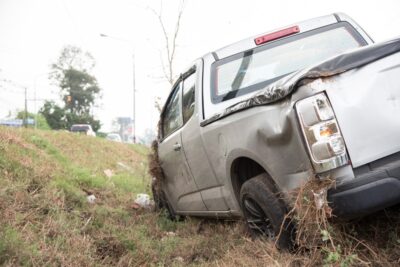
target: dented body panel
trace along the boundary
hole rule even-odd
[[[232,163],[239,158],[245,158],[252,159],[260,165],[273,177],[280,177],[275,181],[279,187],[289,190],[296,188],[306,179],[311,175],[311,167],[305,150],[302,146],[301,136],[298,131],[291,101],[287,100],[273,105],[256,107],[233,115],[202,128],[202,133],[207,143],[207,154],[219,180],[226,200],[228,201],[230,210],[238,213],[239,209],[230,178],[232,177]],[[277,120],[272,120],[267,118],[277,118]]]
[[[400,84],[399,80],[400,74],[400,53],[396,53],[359,69],[354,70],[334,78],[327,87],[326,91],[334,109],[344,136],[353,167],[358,167],[373,161],[390,155],[400,151]]]

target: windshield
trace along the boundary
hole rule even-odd
[[[212,79],[211,83],[213,99],[213,103],[224,101],[249,92],[260,89],[288,74],[319,62],[323,60],[346,51],[366,44],[364,40],[358,35],[353,28],[346,23],[340,23],[333,26],[329,26],[287,38],[235,55],[226,59],[216,62],[212,69]]]

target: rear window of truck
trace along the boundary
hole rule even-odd
[[[358,32],[349,24],[345,22],[341,22],[277,40],[255,48],[220,60],[214,63],[211,68],[211,94],[213,103],[217,103],[261,89],[269,84],[278,80],[286,75],[314,64],[344,52],[367,44]]]

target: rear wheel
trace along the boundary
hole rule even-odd
[[[292,245],[292,226],[289,222],[285,221],[286,209],[285,205],[273,191],[272,187],[268,181],[265,173],[256,176],[245,182],[241,188],[240,193],[240,202],[244,217],[248,227],[252,235],[261,236],[266,238],[275,242],[280,249],[289,249]]]

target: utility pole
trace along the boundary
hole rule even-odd
[[[133,143],[136,143],[136,121],[135,114],[136,116],[135,108],[136,110],[135,93],[135,82],[136,78],[135,71],[135,53],[132,54],[133,70],[133,119],[132,128],[133,140],[132,138]]]
[[[36,80],[35,78],[34,87],[34,113],[35,111],[34,120],[34,128],[36,131],[37,127],[38,112],[37,109],[37,102],[36,87]]]
[[[27,104],[27,89],[28,88],[24,87],[24,92],[25,102],[24,115],[23,124],[26,129],[27,127],[27,126],[28,120],[27,122],[28,117]]]

